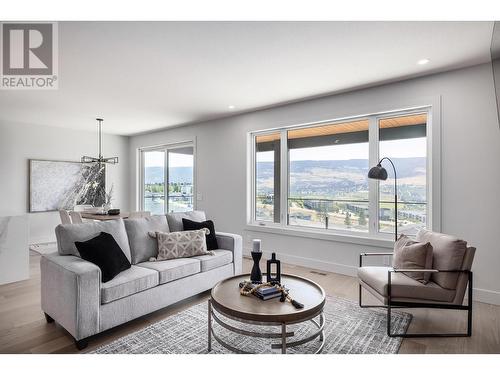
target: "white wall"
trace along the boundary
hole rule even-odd
[[[97,152],[97,133],[93,131],[82,131],[44,126],[0,122],[0,216],[26,214],[29,209],[29,159],[60,160],[79,161],[82,155],[94,156]],[[113,202],[113,206],[128,210],[130,193],[128,183],[130,169],[128,147],[129,137],[110,135],[104,135],[103,140],[104,156],[119,156],[120,164],[107,166],[106,171],[106,180],[107,188],[114,184],[115,197]],[[30,227],[30,243],[55,241],[54,228],[61,221],[57,212],[28,214]]]
[[[131,207],[135,207],[137,195],[137,151],[139,147],[197,139],[197,175],[198,191],[204,198],[196,204],[215,220],[218,230],[244,234],[246,247],[250,238],[262,238],[264,250],[277,252],[283,260],[348,274],[354,274],[360,252],[368,248],[364,245],[251,231],[246,225],[247,161],[247,131],[362,114],[383,110],[391,110],[413,105],[441,101],[441,228],[443,232],[453,234],[465,239],[478,248],[474,265],[476,299],[500,304],[500,250],[498,244],[500,197],[498,191],[500,184],[500,134],[496,111],[491,66],[486,64],[469,68],[283,106],[222,119],[132,137],[130,141],[130,159],[134,170],[131,174]],[[228,103],[232,102],[228,92]]]

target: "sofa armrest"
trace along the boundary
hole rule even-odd
[[[232,251],[233,252],[234,272],[235,275],[242,273],[242,236],[235,234],[221,232],[217,232],[216,236],[219,248]]]
[[[40,266],[41,270],[41,303],[43,311],[64,327],[77,341],[93,335],[99,332],[99,314],[100,300],[101,272],[98,266],[75,256],[50,254],[41,256]]]

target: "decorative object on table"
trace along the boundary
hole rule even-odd
[[[266,276],[267,282],[274,283],[281,283],[281,270],[280,261],[276,259],[276,255],[273,251],[271,259],[267,259],[267,265]],[[276,269],[274,273],[272,269],[273,265],[275,265]]]
[[[278,283],[274,282],[268,282],[255,285],[252,281],[243,281],[240,285],[240,295],[247,296],[253,294],[260,298],[258,291],[265,288],[272,287],[276,289],[280,294],[280,301],[284,302],[289,301],[294,307],[301,310],[304,306],[303,304],[291,298],[289,294],[289,290],[284,287]]]
[[[84,164],[77,162],[38,160],[33,159],[29,160],[30,192],[29,212],[40,212],[57,211],[61,209],[71,210],[78,205],[92,205],[98,207],[102,206],[105,202],[105,165],[91,164]]]
[[[109,209],[107,213],[109,215],[119,215],[120,213],[120,209]]]
[[[113,196],[114,184],[112,184],[111,187],[107,193],[105,193],[105,202],[103,207],[104,211],[108,212],[110,210],[113,208],[112,205]]]
[[[246,281],[242,281],[244,282],[240,282],[239,287],[245,291],[243,292],[251,292],[252,289],[255,290],[251,293],[262,300],[267,300],[280,297],[282,296],[282,293],[278,287],[274,285],[256,284]]]
[[[261,252],[261,240],[259,239],[254,239],[252,243],[252,251],[255,252]]]
[[[102,123],[103,119],[101,118],[95,118],[98,122],[98,156],[97,158],[88,156],[82,156],[81,161],[81,163],[88,163],[107,164],[105,163],[112,164],[117,164],[118,162],[118,157],[114,157],[104,158],[102,155]]]
[[[387,157],[383,157],[376,166],[370,169],[368,174],[368,178],[373,179],[380,180],[384,181],[387,180],[388,176],[387,170],[381,166],[382,161],[385,160],[389,161],[392,166],[394,173],[394,194],[395,210],[394,214],[395,222],[395,243],[398,239],[397,231],[398,227],[398,216],[397,209],[398,211],[397,188],[397,178],[396,169],[391,159]]]
[[[219,247],[216,236],[216,232],[214,224],[212,220],[208,220],[200,222],[194,221],[186,218],[182,218],[183,228],[184,231],[189,230],[199,230],[205,228],[209,230],[209,232],[206,236],[207,250],[214,250],[219,249]]]
[[[254,262],[251,272],[251,274],[250,278],[252,282],[253,283],[258,284],[262,283],[262,272],[261,272],[259,263],[262,257],[262,253],[260,249],[260,246],[261,242],[259,239],[255,239],[254,241],[253,239],[253,245],[251,255]]]

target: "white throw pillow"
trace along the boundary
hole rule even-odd
[[[201,255],[214,255],[213,251],[207,251],[206,236],[210,231],[206,228],[198,230],[173,232],[169,233],[163,232],[149,232],[148,234],[152,237],[157,239],[158,247],[158,256],[155,258],[153,257],[148,260],[153,261],[159,261],[171,259],[191,257]]]

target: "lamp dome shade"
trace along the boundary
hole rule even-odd
[[[386,180],[388,176],[386,169],[384,168],[379,164],[377,166],[373,167],[369,170],[368,177],[368,178],[373,179],[382,180]]]

